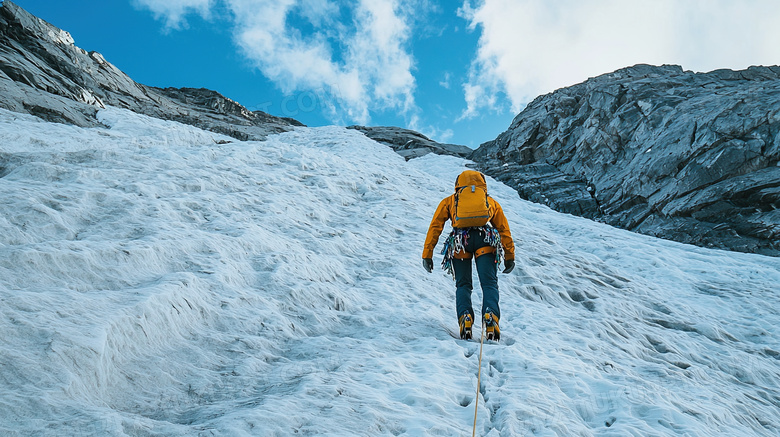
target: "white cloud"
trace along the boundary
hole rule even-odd
[[[302,2],[296,2],[295,6],[300,14],[306,18],[311,23],[316,26],[321,27],[327,25],[332,25],[337,22],[333,19],[339,14],[339,5],[328,0],[307,0]]]
[[[187,23],[184,20],[184,16],[193,12],[197,13],[204,17],[208,17],[210,9],[214,0],[134,0],[138,6],[148,8],[154,14],[157,19],[165,19],[167,28],[179,29],[182,25]]]
[[[349,45],[347,64],[361,66],[359,70],[363,86],[368,88],[372,99],[382,107],[386,108],[399,107],[404,113],[414,109],[413,91],[415,86],[415,79],[411,72],[413,65],[412,56],[406,52],[404,47],[411,36],[411,31],[404,18],[396,14],[397,2],[385,0],[361,0],[355,14],[359,26]]]
[[[422,134],[434,141],[445,144],[452,140],[454,133],[452,129],[441,129],[431,125],[423,125],[418,115],[414,114],[410,118],[409,122],[407,124],[407,129],[413,130]]]
[[[169,0],[138,0],[157,15],[165,17],[169,23],[182,23],[183,15],[189,11],[202,13],[219,1],[232,13],[235,39],[245,56],[259,68],[263,75],[274,82],[286,93],[292,93],[315,90],[322,96],[332,96],[336,101],[321,103],[332,111],[332,116],[364,124],[368,122],[370,110],[394,108],[406,113],[415,109],[414,97],[415,79],[412,73],[413,59],[408,49],[414,10],[408,6],[407,0],[356,0],[348,2],[332,0],[176,0],[177,8]]]
[[[496,96],[506,94],[515,113],[538,95],[580,82],[594,76],[639,63],[656,64],[678,64],[693,71],[708,71],[719,68],[741,69],[753,65],[774,65],[780,63],[780,28],[775,22],[780,13],[780,2],[773,0],[747,0],[738,2],[727,0],[593,0],[585,2],[577,0],[482,0],[475,6],[467,0],[459,12],[469,23],[470,28],[481,32],[478,51],[471,67],[470,77],[464,88],[467,105],[464,117],[474,116],[484,109],[496,110]]]
[[[449,72],[445,72],[444,75],[443,79],[439,82],[439,85],[446,89],[450,89],[451,85],[451,73]]]

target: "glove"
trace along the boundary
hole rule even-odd
[[[511,272],[514,269],[515,265],[515,264],[514,260],[505,260],[504,263],[505,268],[503,271],[503,273],[507,274]]]
[[[432,273],[433,269],[433,262],[432,258],[425,258],[421,261],[423,262],[423,266],[428,273]]]

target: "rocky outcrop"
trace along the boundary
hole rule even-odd
[[[348,126],[348,128],[358,130],[368,137],[378,142],[388,145],[407,160],[419,157],[431,153],[467,158],[473,153],[473,149],[466,146],[459,145],[438,143],[419,133],[411,130],[397,127],[386,127],[382,126],[376,127],[354,126]]]
[[[599,218],[602,214],[599,206],[595,198],[592,194],[592,187],[579,177],[568,175],[551,165],[544,163],[533,163],[525,165],[521,165],[515,162],[502,162],[498,160],[491,159],[478,161],[473,167],[486,174],[516,189],[521,198],[538,203],[546,204],[557,211],[593,219]]]
[[[636,65],[536,98],[514,119],[509,129],[493,140],[480,146],[472,157],[482,170],[516,187],[523,197],[544,203],[563,211],[591,217],[617,226],[655,236],[705,246],[775,255],[780,254],[780,67],[752,67],[743,71],[720,70],[707,73],[686,72],[679,66]]]
[[[162,89],[138,84],[106,60],[98,52],[87,52],[77,47],[70,34],[28,13],[10,1],[4,1],[0,7],[0,91],[3,97],[0,101],[0,106],[13,111],[29,113],[50,121],[75,124],[81,126],[98,126],[95,116],[98,109],[108,105],[123,108],[162,119],[174,120],[241,139],[263,139],[269,134],[290,130],[292,126],[301,124],[295,120],[275,117],[259,111],[250,111],[239,104],[213,91],[202,89]]]

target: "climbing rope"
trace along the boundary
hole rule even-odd
[[[476,394],[475,408],[473,429],[472,433],[472,437],[475,436],[477,420],[478,407],[479,401],[479,397],[481,385],[481,368],[482,354],[484,339],[485,324],[483,321],[482,325],[480,339],[480,346],[478,376],[478,380]]]

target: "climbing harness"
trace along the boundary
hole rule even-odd
[[[464,250],[468,242],[469,234],[470,229],[478,229],[480,234],[488,245],[475,251],[477,257],[487,253],[496,253],[495,264],[497,270],[504,258],[504,250],[501,241],[501,237],[497,229],[489,225],[476,228],[454,228],[445,241],[441,254],[444,255],[442,263],[443,269],[455,279],[452,259],[470,259],[472,254]]]

